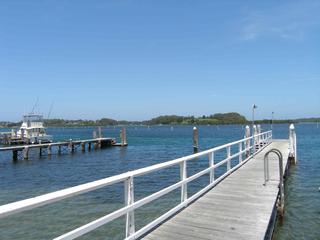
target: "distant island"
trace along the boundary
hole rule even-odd
[[[45,125],[51,127],[61,127],[94,126],[101,126],[132,125],[216,125],[239,124],[250,124],[252,120],[247,120],[244,116],[238,113],[234,112],[229,113],[217,113],[209,116],[204,115],[200,117],[190,116],[164,115],[149,120],[141,121],[132,121],[120,120],[120,121],[109,118],[104,118],[97,120],[84,120],[80,119],[76,120],[54,119],[45,119]],[[296,119],[274,120],[273,121],[274,124],[288,123],[311,122],[320,122],[320,118],[302,118],[300,119]],[[21,125],[21,122],[0,122],[0,127],[17,127]],[[272,119],[255,120],[256,124],[270,124]]]

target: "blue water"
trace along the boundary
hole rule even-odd
[[[123,148],[109,148],[83,153],[79,150],[74,154],[66,154],[39,157],[36,151],[32,152],[28,161],[20,160],[16,163],[11,162],[11,153],[0,154],[0,205],[4,204],[110,176],[131,170],[174,159],[192,153],[192,126],[162,126],[141,127],[127,127],[127,138],[130,146]],[[111,186],[19,214],[0,220],[0,239],[49,239],[60,235],[107,214],[123,206],[123,184]],[[318,189],[320,185],[320,131],[315,124],[300,124],[296,125],[298,140],[298,151],[299,162],[297,166],[292,167],[286,186],[286,203],[285,222],[276,227],[276,239],[320,239],[320,193]],[[199,126],[199,145],[202,150],[242,138],[244,134],[243,126],[237,125],[229,126]],[[141,177],[135,178],[135,199],[139,199],[177,181],[179,177],[179,171],[178,167],[174,167]],[[172,207],[180,201],[180,192],[177,190],[143,207],[135,212],[137,229],[159,216]],[[124,235],[124,217],[117,220],[98,229],[79,239],[122,239]],[[48,133],[54,135],[55,140],[80,139],[91,138],[94,128],[49,128]],[[208,160],[204,158],[188,163],[188,175],[208,167]],[[190,184],[188,188],[189,195],[195,192],[208,183],[208,176],[204,176]],[[274,125],[274,138],[288,138],[288,125]],[[120,129],[116,127],[103,127],[103,135],[118,138]],[[266,130],[270,127],[266,125],[262,128]]]

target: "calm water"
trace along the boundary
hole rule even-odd
[[[83,153],[78,150],[74,155],[69,154],[46,156],[39,158],[37,152],[32,152],[29,160],[12,163],[10,154],[0,154],[0,204],[3,204],[35,196],[56,190],[99,179],[142,167],[166,161],[192,153],[192,126],[160,126],[158,127],[127,127],[127,136],[129,144],[128,148],[110,148]],[[299,161],[298,165],[291,168],[291,172],[286,185],[286,205],[285,220],[283,224],[278,224],[276,231],[276,239],[320,239],[320,131],[315,124],[300,124],[296,125],[298,140],[298,153]],[[123,184],[118,184],[108,187],[19,214],[0,220],[0,239],[51,239],[115,210],[123,205]],[[243,127],[238,125],[232,126],[199,126],[200,146],[202,150],[242,138],[244,134]],[[135,199],[139,199],[177,181],[179,176],[179,170],[177,166],[135,179]],[[137,223],[136,230],[159,216],[179,202],[181,193],[177,190],[135,212],[135,216]],[[124,216],[79,239],[122,239],[124,231]],[[91,138],[94,128],[49,128],[48,133],[55,136],[55,140],[78,139]],[[208,167],[208,159],[199,159],[188,164],[188,175]],[[204,176],[191,184],[188,189],[190,195],[208,183],[208,176]],[[274,138],[288,138],[288,125],[275,125],[274,130]],[[118,137],[120,128],[104,127],[103,132],[104,136]],[[262,126],[266,131],[269,126]]]

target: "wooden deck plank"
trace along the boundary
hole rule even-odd
[[[263,239],[266,233],[278,194],[279,174],[279,164],[277,158],[271,154],[269,163],[270,171],[270,181],[264,187],[264,171],[263,158],[265,153],[272,148],[280,149],[284,157],[284,170],[286,168],[289,152],[289,145],[288,141],[274,141],[249,161],[200,198],[144,237],[144,239],[149,240],[157,239],[161,240],[168,239],[184,239],[182,240],[194,239]]]

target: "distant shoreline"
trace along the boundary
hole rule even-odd
[[[45,126],[48,127],[87,127],[110,126],[114,126],[118,127],[125,126],[158,126],[181,125],[185,126],[190,125],[195,125],[204,126],[209,125],[213,126],[218,125],[250,125],[253,123],[247,120],[243,121],[236,120],[234,121],[228,120],[230,121],[216,121],[211,118],[207,119],[203,118],[196,118],[192,120],[189,119],[191,117],[185,117],[189,120],[184,120],[180,122],[175,121],[155,122],[151,120],[147,121],[120,121],[112,120],[112,122],[108,122],[99,120],[94,121],[90,120],[66,120],[62,119],[54,120],[45,120]],[[293,123],[297,124],[302,123],[320,123],[320,118],[300,118],[302,119],[273,120],[273,124],[288,124]],[[21,126],[21,122],[0,122],[0,128],[18,128]],[[271,124],[271,119],[265,119],[263,120],[255,120],[255,124]]]
[[[209,116],[204,115],[200,117],[190,116],[166,115],[159,116],[145,121],[132,121],[120,120],[120,121],[109,118],[104,118],[96,120],[84,120],[80,119],[76,120],[58,119],[45,119],[44,122],[45,126],[50,127],[86,127],[109,126],[144,126],[167,125],[230,125],[234,124],[243,125],[250,125],[252,122],[248,120],[242,115],[233,111],[228,113],[217,113]],[[280,120],[278,119],[273,120],[269,119],[255,120],[255,124],[271,124],[272,121],[274,125],[275,124],[300,123],[303,122],[320,122],[320,118],[311,118],[289,119]],[[21,126],[21,122],[0,122],[0,128],[16,128]]]

